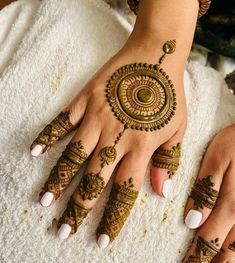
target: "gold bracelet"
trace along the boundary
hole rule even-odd
[[[210,6],[211,2],[211,0],[198,0],[199,2],[199,7],[198,18],[202,17],[208,10]],[[141,0],[127,0],[127,2],[131,10],[136,14],[137,14],[138,7],[139,5],[139,1]]]

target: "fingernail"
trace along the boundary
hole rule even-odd
[[[98,246],[102,249],[106,248],[109,244],[110,240],[109,236],[105,234],[101,234],[98,239],[97,242]]]
[[[72,229],[70,225],[66,224],[62,224],[57,233],[57,234],[60,239],[67,239],[69,236]]]
[[[163,184],[162,193],[164,197],[168,197],[171,191],[172,187],[172,180],[170,179],[166,179],[168,180],[165,180]]]
[[[196,210],[191,209],[188,213],[185,219],[185,223],[188,228],[193,229],[198,228],[200,225],[202,218],[202,213]]]
[[[31,153],[31,155],[35,157],[39,156],[43,151],[43,147],[40,145],[36,145],[32,148]]]
[[[54,196],[54,194],[50,192],[45,192],[40,201],[40,202],[43,207],[47,207],[50,206],[51,202],[52,203]]]

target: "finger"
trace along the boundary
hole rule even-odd
[[[222,162],[221,156],[218,154],[217,147],[215,149],[212,143],[208,149],[204,158],[202,162],[201,168],[197,179],[192,189],[185,211],[185,223],[189,228],[194,229],[198,227],[203,224],[210,214],[214,206],[215,206],[219,191],[222,183],[223,177],[228,165],[227,162]]]
[[[86,106],[86,102],[83,94],[79,94],[76,101],[71,104],[66,110],[62,112],[49,124],[40,132],[38,136],[33,142],[31,146],[31,155],[35,157],[43,155],[47,151],[58,141],[65,137],[69,133],[76,128],[78,124],[81,120],[85,112]]]
[[[72,180],[79,170],[82,165],[95,148],[99,139],[101,128],[94,118],[90,118],[85,116],[83,121],[80,127],[70,143],[69,143],[54,167],[53,168],[46,183],[45,184],[39,196],[41,205],[45,207],[52,205],[63,193]],[[87,131],[91,131],[88,136]]]
[[[181,151],[181,143],[183,136],[183,132],[179,132],[168,141],[160,146],[154,153],[152,159],[152,167],[150,173],[151,177],[151,181],[153,189],[157,194],[163,197],[168,197],[171,191],[172,181],[172,177],[178,169],[180,159]]]
[[[183,262],[188,262],[186,263],[195,262],[211,262],[215,256],[219,253],[222,246],[227,236],[234,224],[234,219],[231,215],[231,210],[228,202],[224,202],[223,198],[219,198],[217,203],[210,215],[206,221],[199,229],[195,237],[194,241],[185,258]]]
[[[117,173],[115,177],[114,183],[110,195],[109,200],[105,208],[102,219],[97,230],[97,243],[100,248],[105,248],[117,237],[124,225],[133,207],[139,191],[143,182],[144,176],[145,175],[149,159],[145,156],[139,156],[142,154],[131,152],[126,155],[122,161]]]
[[[222,246],[221,252],[218,254],[217,255],[213,261],[213,263],[230,262],[235,262],[235,226],[233,226]]]
[[[58,223],[58,234],[59,238],[64,239],[77,232],[78,227],[80,226],[83,220],[94,205],[99,197],[110,178],[111,175],[115,167],[125,153],[125,145],[121,142],[112,146],[106,146],[108,141],[112,140],[107,140],[107,136],[103,135],[101,138],[84,174],[81,179],[79,184],[72,196],[72,198],[63,214]],[[106,134],[112,134],[110,129]]]

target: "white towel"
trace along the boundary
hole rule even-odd
[[[102,215],[103,208],[108,196],[111,185],[110,183],[97,204],[75,236],[66,241],[60,241],[55,235],[55,228],[47,230],[54,218],[59,218],[66,205],[67,200],[81,177],[76,178],[69,189],[57,204],[50,208],[43,208],[37,203],[38,194],[50,171],[69,139],[58,144],[43,158],[33,159],[29,152],[29,146],[38,133],[77,93],[98,68],[121,47],[130,34],[131,26],[116,14],[101,0],[44,0],[41,5],[35,0],[21,0],[3,9],[0,13],[0,183],[0,262],[49,263],[101,262],[114,263],[131,262],[140,263],[144,262],[173,263],[180,262],[193,235],[183,224],[183,206],[197,172],[202,155],[209,141],[217,131],[235,121],[234,99],[227,89],[221,73],[195,62],[190,62],[185,73],[185,86],[189,114],[188,126],[183,143],[183,154],[180,168],[174,178],[174,186],[170,199],[162,199],[153,194],[149,180],[149,172],[147,172],[144,185],[129,219],[122,232],[109,248],[102,250],[98,248],[95,242],[95,231]]]

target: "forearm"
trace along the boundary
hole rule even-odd
[[[197,21],[199,4],[197,0],[174,0],[176,1],[168,0],[141,0],[134,29],[129,39],[129,42],[138,41],[138,44],[147,49],[158,49],[158,45],[160,48],[166,40],[175,39],[177,44],[176,52],[173,54],[178,61],[181,62],[182,66],[186,63],[192,43],[194,33]]]

